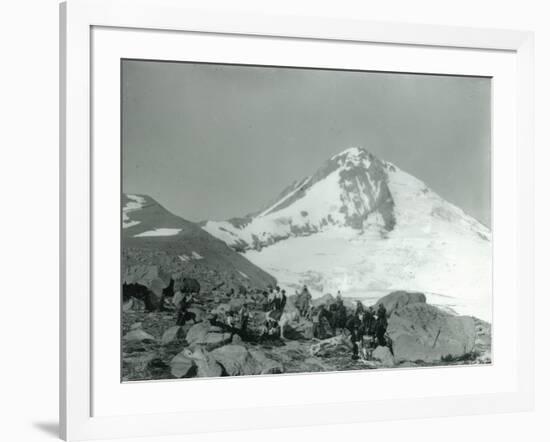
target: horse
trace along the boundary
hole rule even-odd
[[[200,290],[201,288],[200,284],[197,280],[193,278],[184,277],[179,279],[177,285],[177,290],[185,294],[189,293],[193,293],[200,294]]]
[[[128,302],[131,298],[135,298],[140,300],[144,302],[146,311],[150,312],[158,310],[162,308],[161,304],[162,300],[157,297],[149,288],[144,285],[137,283],[123,283],[122,292],[122,297],[124,303]]]

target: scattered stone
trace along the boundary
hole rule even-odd
[[[206,344],[206,348],[209,350],[222,346],[231,342],[231,333],[208,333],[205,340],[204,344]]]
[[[134,330],[132,330],[126,334],[123,338],[126,342],[154,342],[155,338],[140,328]]]
[[[375,350],[374,350],[372,354],[372,358],[380,362],[383,367],[393,367],[395,364],[394,358],[389,348],[385,346],[377,346]]]
[[[209,323],[205,321],[198,323],[193,325],[188,331],[186,337],[187,342],[191,345],[204,343],[209,332],[211,327]]]
[[[231,342],[232,344],[239,345],[243,345],[243,341],[241,337],[239,335],[235,334],[232,339]]]
[[[193,361],[197,367],[197,377],[217,377],[221,376],[224,372],[222,366],[216,361],[214,357],[207,352],[203,347],[199,346],[192,350],[188,348],[183,350],[183,354]]]
[[[212,351],[211,354],[217,362],[222,365],[229,376],[233,376],[257,374],[256,371],[255,361],[251,357],[245,347],[241,345],[230,344],[218,348]]]
[[[258,350],[254,349],[247,350],[245,346],[239,345],[231,344],[215,349],[210,353],[218,363],[222,365],[228,375],[233,376],[281,373],[283,369],[281,364],[268,358],[264,353]]]
[[[185,350],[179,353],[171,360],[170,365],[170,371],[173,376],[177,378],[190,377],[190,376],[196,368],[193,360],[188,356],[188,352]]]
[[[314,344],[310,348],[310,352],[312,356],[327,356],[333,354],[337,352],[348,351],[352,348],[352,344],[344,335],[340,335],[328,339],[322,340]]]
[[[167,345],[171,343],[175,342],[185,337],[182,326],[173,326],[171,327],[165,331],[161,339],[161,344],[163,345]]]

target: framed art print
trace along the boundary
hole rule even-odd
[[[411,25],[187,10],[174,1],[72,1],[62,5],[62,168],[61,421],[66,440],[270,427],[276,411],[282,426],[520,410],[532,405],[532,161],[532,34],[522,32]]]

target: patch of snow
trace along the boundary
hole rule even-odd
[[[122,223],[123,229],[124,229],[140,224],[140,221],[135,221],[137,220],[131,221],[129,218],[126,214],[123,214],[123,225]]]
[[[239,273],[244,277],[248,279],[249,279],[249,276],[244,273],[245,272],[238,271],[238,273]]]
[[[196,260],[204,259],[203,258],[203,256],[202,256],[198,253],[196,251],[192,251],[192,258]]]
[[[184,254],[178,256],[181,261],[186,262],[190,261],[190,257]]]
[[[137,195],[127,194],[128,201],[122,210],[123,222],[123,229],[124,229],[140,224],[141,221],[131,220],[128,214],[133,211],[142,209],[146,201],[143,197]]]
[[[153,237],[170,236],[174,236],[180,233],[182,229],[174,228],[156,228],[156,229],[144,232],[134,235],[134,237]]]

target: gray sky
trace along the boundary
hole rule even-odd
[[[125,60],[122,74],[123,192],[148,194],[173,212],[189,220],[222,219],[243,215],[261,208],[291,182],[311,174],[330,156],[351,146],[364,147],[380,158],[390,161],[423,181],[436,192],[485,224],[490,225],[490,195],[491,79],[480,78],[276,68],[139,61]]]

